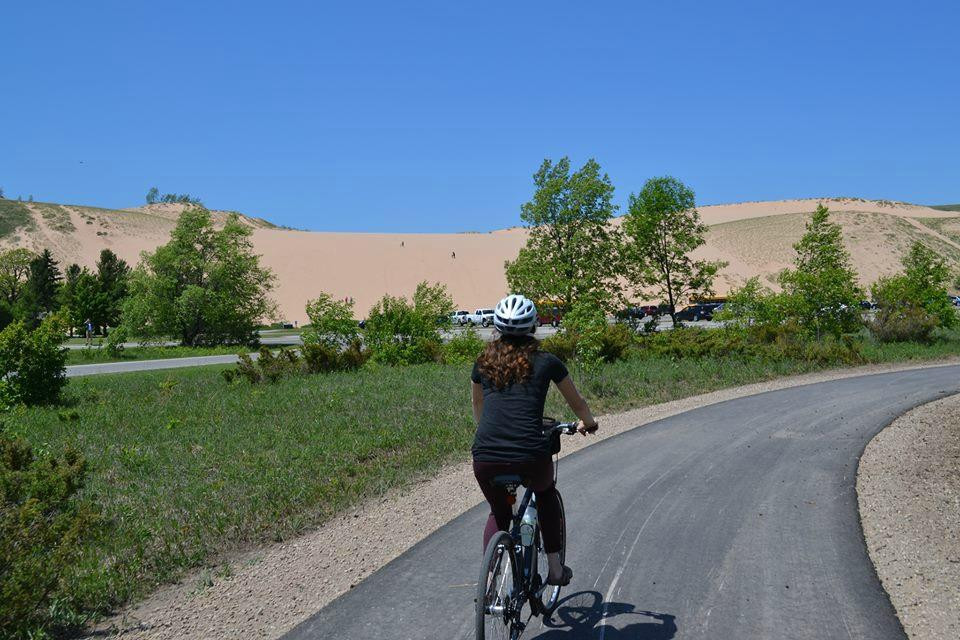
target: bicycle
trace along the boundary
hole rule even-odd
[[[545,577],[548,572],[546,554],[542,552],[542,543],[536,511],[536,500],[533,490],[527,487],[520,504],[515,503],[517,487],[526,484],[519,475],[502,475],[493,477],[493,483],[506,489],[513,508],[510,532],[499,531],[489,542],[485,550],[476,596],[476,640],[501,639],[518,640],[526,625],[522,618],[525,605],[529,604],[530,616],[550,614],[557,603],[561,587],[546,584]],[[543,431],[552,440],[552,453],[559,453],[559,434],[577,434],[577,422],[557,423],[545,418],[544,423],[552,425]],[[566,536],[566,524],[562,498],[558,492],[561,517],[561,536],[560,563],[565,564]]]

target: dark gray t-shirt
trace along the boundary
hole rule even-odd
[[[495,388],[489,379],[481,376],[475,362],[471,378],[473,382],[482,385],[484,402],[482,413],[473,444],[472,451],[474,460],[489,462],[525,462],[551,456],[549,438],[543,435],[542,421],[545,402],[550,383],[558,383],[568,376],[568,369],[556,356],[546,352],[538,351],[533,354],[532,376],[525,382],[512,384],[501,390]]]

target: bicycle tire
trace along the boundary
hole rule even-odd
[[[549,615],[558,602],[561,586],[548,586],[541,593],[538,597],[540,609],[544,616]],[[565,555],[567,538],[565,512],[561,494],[557,490],[557,497],[560,506],[561,526],[561,539],[560,560],[562,565],[565,565],[566,558]],[[548,573],[548,567],[546,553],[542,552],[538,560],[538,570],[541,574],[542,579],[545,581]]]
[[[519,589],[514,541],[508,533],[500,531],[490,540],[485,551],[478,581],[476,600],[476,616],[475,627],[477,640],[511,640],[516,637],[514,633],[514,617],[510,614],[513,604],[509,600],[509,594],[517,593]],[[488,612],[488,606],[503,606],[507,613],[499,616]]]

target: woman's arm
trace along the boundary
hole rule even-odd
[[[598,427],[598,423],[594,418],[585,400],[578,391],[569,375],[556,384],[567,403],[581,421],[582,424],[578,430],[585,435],[596,431]]]
[[[480,418],[482,414],[483,406],[483,397],[482,384],[474,383],[472,381],[472,406],[475,424],[479,425]]]

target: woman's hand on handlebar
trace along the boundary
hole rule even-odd
[[[588,425],[581,420],[578,425],[577,430],[580,434],[584,436],[595,433],[599,428],[599,423],[594,420],[592,425]]]

